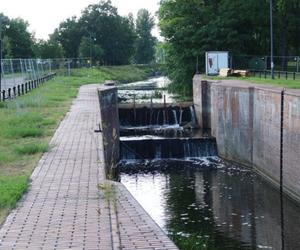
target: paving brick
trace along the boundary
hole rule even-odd
[[[99,85],[94,84],[81,87],[77,98],[74,102],[69,113],[64,118],[51,141],[51,150],[43,155],[31,176],[32,182],[28,194],[23,197],[16,208],[8,217],[5,223],[0,230],[0,249],[79,249],[176,249],[174,245],[134,199],[122,184],[114,184],[117,191],[117,210],[105,200],[98,189],[98,185],[106,181],[103,159],[102,135],[94,132],[100,122],[100,114],[97,90]]]

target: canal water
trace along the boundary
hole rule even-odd
[[[279,191],[274,188],[251,170],[229,164],[224,163],[223,167],[212,170],[201,170],[202,168],[190,168],[189,164],[182,163],[182,167],[173,168],[169,167],[161,171],[148,171],[128,170],[121,173],[121,181],[154,220],[170,237],[182,249],[218,249],[223,250],[246,249],[288,249],[295,250],[300,249],[300,207],[287,199],[283,199],[283,210],[281,207]]]
[[[162,109],[153,110],[148,108],[138,110],[134,110],[134,117],[130,112],[119,110],[121,127],[120,148],[120,180],[155,221],[176,244],[181,249],[186,250],[199,249],[220,250],[253,249],[300,250],[300,206],[285,197],[281,197],[279,191],[252,170],[247,168],[223,161],[218,156],[215,138],[210,137],[208,132],[198,131],[192,105],[184,109],[175,106],[168,110]],[[151,96],[153,102],[161,103],[165,100],[170,103],[174,102],[174,96],[168,94],[166,88],[169,82],[166,78],[160,77],[143,82],[133,83],[119,87],[119,103],[132,103],[133,97],[137,103],[148,103]],[[163,113],[169,119],[159,119]]]

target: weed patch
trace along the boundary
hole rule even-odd
[[[18,154],[25,155],[32,155],[38,153],[43,153],[48,151],[49,147],[49,145],[45,143],[27,143],[21,146],[17,146],[15,149]]]
[[[23,175],[19,176],[10,176],[0,175],[0,208],[14,208],[16,204],[16,203],[21,197],[23,193],[25,193],[28,187],[28,179],[27,177]]]

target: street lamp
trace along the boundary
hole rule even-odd
[[[0,15],[0,96],[1,98],[2,86],[2,73],[3,69],[2,64],[2,46],[3,48],[2,43],[3,43],[2,34],[2,18]],[[10,27],[8,23],[7,25],[4,26],[5,28],[6,29]]]
[[[2,84],[2,19],[0,16],[0,100],[1,100]]]
[[[92,36],[92,35],[89,31],[90,44],[89,48],[90,46],[90,68],[92,66],[92,62],[93,52],[94,43],[96,40],[96,38]]]
[[[271,47],[270,45],[271,49],[271,76],[273,80],[274,78],[274,64],[273,47],[273,0],[270,0],[270,39]]]

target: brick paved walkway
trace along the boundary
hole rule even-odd
[[[30,190],[19,203],[17,207],[8,217],[5,223],[0,230],[0,249],[101,249],[176,249],[175,245],[169,240],[161,230],[133,198],[121,183],[113,184],[117,192],[117,202],[109,202],[103,195],[103,191],[98,189],[98,185],[106,182],[104,173],[102,143],[101,134],[95,134],[94,130],[100,122],[100,116],[97,92],[97,85],[87,85],[80,89],[79,94],[70,111],[60,125],[51,141],[52,149],[43,155],[31,177],[32,181]]]

